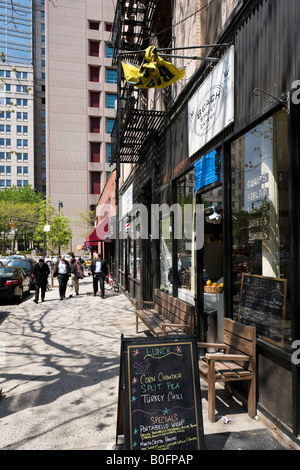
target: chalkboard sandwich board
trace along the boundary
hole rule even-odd
[[[239,321],[243,323],[255,326],[258,335],[262,338],[279,345],[283,344],[284,340],[284,335],[286,324],[286,309],[287,281],[286,279],[266,277],[265,276],[253,275],[243,273],[240,295]]]
[[[161,338],[123,339],[122,351],[124,386],[124,424],[125,446],[126,450],[172,451],[183,450],[204,450],[204,443],[202,414],[196,342],[194,337],[185,336],[180,338],[176,337]]]

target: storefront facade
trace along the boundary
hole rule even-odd
[[[171,207],[174,203],[182,208],[181,226],[184,237],[174,237],[175,215],[167,210],[161,213],[159,221],[160,239],[124,239],[119,245],[120,283],[132,298],[149,300],[155,287],[196,306],[197,316],[197,335],[201,340],[207,336],[207,319],[204,312],[213,308],[217,310],[217,326],[214,335],[218,342],[222,340],[222,318],[227,317],[243,322],[241,306],[241,284],[247,275],[284,284],[282,308],[274,315],[270,303],[265,310],[266,323],[258,317],[250,319],[257,325],[257,361],[258,365],[257,390],[258,408],[276,424],[296,439],[300,433],[300,375],[295,353],[295,341],[300,340],[299,302],[300,270],[300,198],[299,99],[300,61],[297,52],[300,37],[297,27],[300,23],[300,6],[296,0],[282,1],[259,0],[239,9],[217,41],[232,45],[212,50],[225,66],[220,76],[207,66],[201,66],[187,85],[172,109],[172,118],[163,122],[154,140],[149,142],[126,184],[121,190],[120,199],[130,187],[133,204],[146,204],[151,220],[151,203]],[[204,205],[203,228],[203,246],[193,246],[197,205]],[[224,284],[224,293],[211,296],[202,290],[207,279]],[[224,120],[213,130],[208,124],[221,109],[226,108]],[[184,212],[189,205],[193,208],[192,217],[184,217]],[[210,95],[203,94],[210,82]],[[132,221],[138,214],[125,214]]]

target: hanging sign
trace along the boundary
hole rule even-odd
[[[155,47],[151,46],[146,49],[144,60],[140,66],[131,64],[127,62],[122,62],[122,66],[126,81],[137,88],[164,88],[176,82],[185,76],[185,69],[178,69],[172,64],[162,59],[157,53]]]
[[[189,127],[189,156],[191,156],[205,145],[234,121],[234,46],[232,46],[222,60],[221,60],[188,103]]]
[[[121,198],[121,216],[122,218],[126,216],[131,211],[133,204],[133,184],[131,184]]]

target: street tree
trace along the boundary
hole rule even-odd
[[[59,214],[61,215],[56,215],[52,218],[50,232],[47,233],[47,247],[51,255],[55,254],[59,252],[60,248],[67,249],[69,245],[70,240],[72,237],[72,232],[71,228],[70,219],[63,214]]]
[[[88,210],[78,212],[79,219],[75,220],[75,224],[80,228],[82,232],[79,234],[82,238],[86,238],[89,234],[91,230],[94,226],[94,224],[96,216],[96,211],[94,210],[90,210],[86,209]]]
[[[14,249],[16,241],[20,242],[26,246],[33,238],[36,224],[41,204],[43,200],[43,195],[34,190],[29,186],[21,188],[14,187],[10,188],[6,188],[0,191],[0,221],[2,244],[2,252],[7,247]]]

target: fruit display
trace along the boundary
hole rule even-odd
[[[207,280],[205,285],[204,288],[204,292],[209,293],[222,293],[224,288],[224,286],[222,282],[218,284],[217,282],[212,282],[211,280]]]

